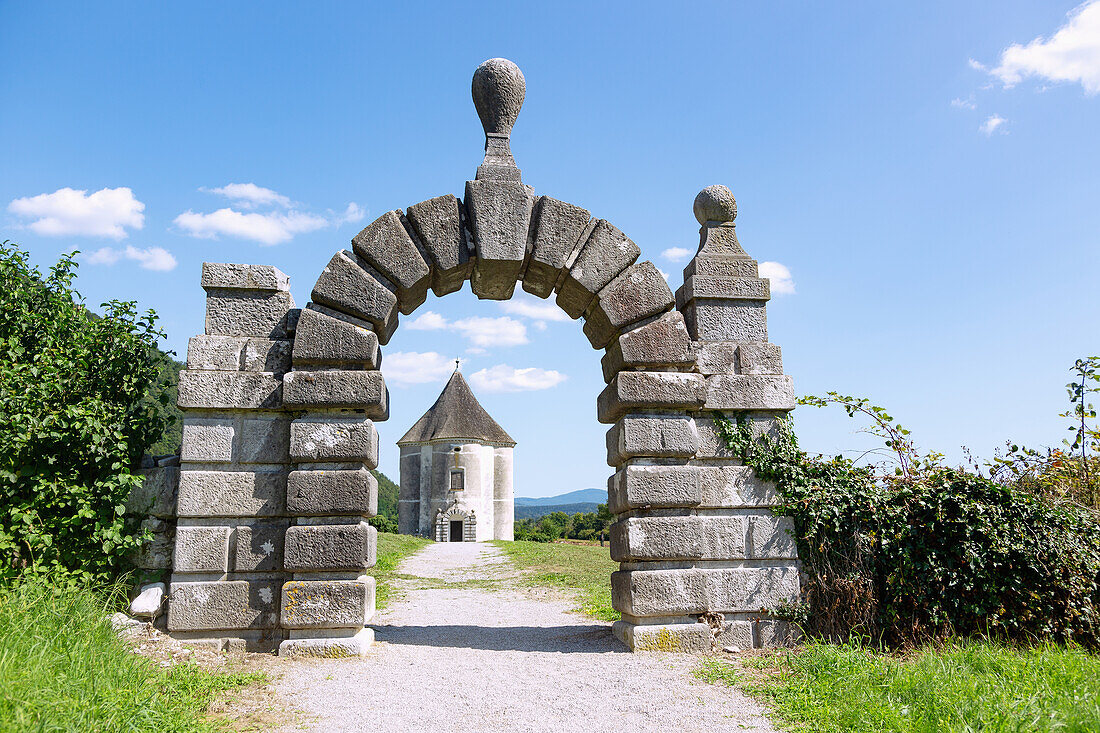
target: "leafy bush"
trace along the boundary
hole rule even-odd
[[[31,568],[75,574],[90,579],[105,579],[122,569],[125,557],[141,540],[123,514],[126,497],[141,479],[130,471],[164,431],[167,394],[153,390],[163,361],[155,345],[162,335],[155,327],[155,313],[139,315],[133,302],[110,301],[104,304],[102,317],[89,312],[72,286],[77,264],[71,255],[64,256],[45,277],[30,263],[27,253],[6,242],[0,245],[0,551],[0,577]]]
[[[518,541],[551,542],[560,539],[596,540],[606,536],[614,517],[609,511],[606,504],[599,504],[596,512],[578,512],[571,515],[561,511],[555,511],[538,518],[519,519],[514,522],[514,539]]]

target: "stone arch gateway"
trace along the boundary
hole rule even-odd
[[[715,431],[714,410],[754,421],[764,431],[794,406],[792,383],[782,372],[780,350],[767,341],[765,306],[770,290],[735,235],[736,204],[728,189],[715,185],[700,192],[693,209],[701,227],[700,249],[684,270],[685,282],[674,296],[661,273],[619,229],[580,207],[537,194],[522,182],[508,143],[526,91],[523,76],[512,62],[494,58],[477,68],[471,90],[486,133],[485,158],[462,198],[447,194],[380,216],[333,256],[317,280],[306,308],[295,309],[286,276],[273,267],[205,263],[201,282],[207,294],[206,334],[191,338],[178,392],[185,416],[168,623],[172,635],[297,655],[359,655],[373,641],[374,581],[366,572],[375,562],[376,531],[365,522],[377,512],[378,437],[373,422],[388,418],[388,394],[380,368],[382,347],[405,316],[424,302],[429,288],[438,296],[459,290],[467,279],[479,299],[511,298],[517,285],[540,298],[552,297],[582,328],[594,348],[606,350],[601,366],[607,386],[597,398],[597,419],[608,425],[609,507],[616,516],[610,550],[621,569],[610,577],[615,608],[623,614],[614,632],[630,649],[709,650],[714,643],[744,647],[784,644],[789,631],[767,611],[799,594],[797,555],[786,521],[773,515],[774,491],[724,449]]]

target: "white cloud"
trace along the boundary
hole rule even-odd
[[[968,58],[968,64],[970,68],[975,70],[982,71],[986,71],[987,69],[985,65],[972,58]]]
[[[979,130],[987,136],[990,136],[1004,125],[1006,119],[997,114],[992,114],[980,125]]]
[[[412,330],[439,330],[444,329],[447,325],[447,320],[441,315],[433,311],[426,311],[410,322],[405,327]]]
[[[250,209],[255,207],[278,206],[285,208],[291,207],[292,203],[289,198],[270,189],[258,186],[253,183],[230,183],[223,187],[211,188],[199,188],[200,191],[224,196],[244,208]]]
[[[1088,95],[1100,93],[1100,0],[1090,0],[1070,12],[1068,21],[1049,38],[1037,37],[1026,45],[1014,44],[1003,51],[998,65],[988,71],[1007,88],[1011,88],[1026,78],[1034,76],[1054,82],[1071,82],[1080,83]],[[971,66],[985,70],[984,66],[972,61]]]
[[[118,262],[122,255],[122,251],[111,247],[103,247],[86,255],[84,259],[88,264],[97,265],[112,265]]]
[[[567,377],[559,372],[532,367],[518,369],[505,364],[499,364],[490,368],[480,370],[470,375],[469,379],[474,388],[482,392],[491,393],[506,393],[542,390],[551,388],[563,382]]]
[[[449,377],[455,368],[455,360],[435,352],[396,352],[386,354],[381,367],[386,383],[398,386],[439,382]]]
[[[658,271],[659,272],[666,281],[666,282],[669,281],[670,277],[670,273],[667,272],[658,268],[657,267]]]
[[[129,245],[124,249],[117,249],[109,247],[104,247],[94,251],[84,257],[87,264],[112,266],[124,258],[138,262],[141,268],[156,271],[169,271],[177,267],[177,261],[171,253],[160,247],[152,247],[141,249]]]
[[[512,299],[499,302],[500,306],[505,312],[541,321],[548,321],[563,322],[571,320],[567,314],[553,301],[539,299],[525,293],[517,293]]]
[[[691,257],[693,253],[691,250],[680,247],[673,247],[665,249],[660,253],[663,258],[672,262],[680,262],[685,261]]]
[[[366,212],[357,203],[350,202],[342,215],[336,218],[336,225],[347,223],[356,223],[362,221]]]
[[[256,241],[265,245],[273,245],[288,241],[296,235],[315,231],[329,226],[330,222],[321,216],[293,211],[285,213],[274,212],[264,213],[244,213],[228,208],[223,208],[209,214],[197,213],[189,210],[176,217],[174,223],[189,234],[197,238],[214,239],[221,235]]]
[[[144,224],[144,204],[136,199],[129,187],[104,188],[89,195],[86,190],[77,190],[67,187],[59,189],[53,193],[15,199],[8,205],[8,210],[15,215],[33,219],[28,226],[35,233],[45,236],[88,236],[105,237],[121,240],[128,236],[126,229],[142,229]]]
[[[771,293],[776,295],[795,294],[795,284],[788,268],[780,263],[776,262],[767,261],[759,263],[759,277],[770,279],[770,285]]]
[[[972,97],[971,98],[965,99],[957,98],[952,100],[951,105],[956,108],[970,110],[972,111],[976,109],[976,105]]]
[[[457,330],[475,346],[479,347],[508,346],[514,346],[528,343],[526,332],[526,326],[521,322],[508,317],[489,318],[485,317],[471,317],[455,321],[450,325]]]

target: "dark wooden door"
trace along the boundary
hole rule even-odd
[[[463,542],[463,521],[450,521],[450,542]]]

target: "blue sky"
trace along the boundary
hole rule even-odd
[[[706,184],[725,183],[739,199],[739,237],[750,254],[791,278],[769,305],[769,329],[800,394],[838,391],[872,397],[909,426],[920,444],[959,458],[962,444],[984,457],[1009,438],[1036,446],[1060,442],[1068,369],[1076,357],[1098,353],[1100,188],[1100,2],[1083,5],[1048,2],[806,4],[802,3],[482,3],[457,9],[453,4],[275,3],[0,3],[0,229],[46,266],[71,247],[85,253],[78,286],[92,304],[119,297],[156,309],[177,354],[203,327],[202,261],[272,264],[289,274],[300,306],[328,258],[376,215],[445,193],[459,194],[481,160],[483,135],[468,92],[472,70],[487,57],[510,57],[527,75],[527,98],[511,142],[526,184],[616,223],[678,286],[683,265],[674,255],[699,244],[692,199]],[[466,289],[406,316],[388,348],[391,375],[392,419],[381,426],[384,471],[396,478],[396,440],[434,400],[456,356],[492,415],[518,440],[516,493],[535,497],[604,484],[608,472],[593,400],[602,386],[598,361],[579,328],[540,301],[478,302]],[[824,452],[859,450],[868,442],[842,413],[801,409],[796,422],[805,447]]]

